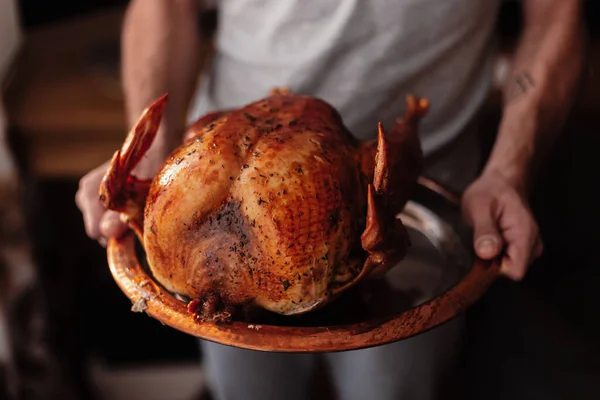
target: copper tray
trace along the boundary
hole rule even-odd
[[[398,266],[390,271],[384,280],[367,282],[348,291],[335,301],[321,310],[299,317],[285,317],[266,313],[253,316],[251,320],[238,320],[226,325],[197,322],[186,308],[186,300],[172,294],[155,281],[144,264],[143,250],[133,234],[109,241],[107,253],[110,270],[117,284],[133,304],[132,311],[144,312],[164,324],[199,338],[241,348],[274,352],[325,352],[350,350],[375,346],[402,340],[434,328],[457,316],[480,298],[499,274],[499,261],[485,262],[475,258],[471,248],[471,232],[462,222],[457,198],[433,182],[422,178],[413,197],[399,217],[408,228],[413,243],[405,260]]]

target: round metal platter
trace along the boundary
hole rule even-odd
[[[264,312],[244,320],[236,319],[230,324],[217,324],[197,321],[187,309],[186,300],[172,294],[154,281],[150,272],[144,265],[143,254],[133,234],[109,241],[107,253],[110,270],[117,284],[133,303],[132,310],[146,313],[164,324],[199,338],[241,348],[274,352],[322,352],[341,351],[372,347],[405,339],[434,328],[457,316],[481,297],[498,275],[498,261],[485,262],[473,257],[470,230],[463,224],[457,199],[435,183],[422,178],[411,200],[399,217],[408,229],[411,240],[411,246],[405,259],[389,271],[385,279],[365,281],[344,293],[336,300],[320,310],[301,316],[282,316]]]

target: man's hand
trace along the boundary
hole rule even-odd
[[[567,1],[559,0],[524,0],[523,4],[524,10],[524,26],[516,49],[511,72],[503,88],[504,99],[502,117],[494,146],[482,175],[465,192],[463,198],[463,213],[475,230],[474,244],[477,255],[484,259],[494,258],[504,251],[501,270],[505,275],[516,280],[523,278],[530,262],[543,252],[537,226],[527,204],[526,195],[537,172],[544,163],[559,134],[576,95],[584,62],[587,33],[582,19],[582,0]]]
[[[106,210],[99,200],[99,190],[100,184],[108,168],[110,161],[108,161],[86,174],[79,182],[79,188],[76,195],[76,203],[83,215],[86,232],[91,239],[98,240],[101,245],[106,246],[108,238],[113,237],[120,237],[126,232],[128,228],[121,218],[121,214],[111,210]],[[152,179],[157,173],[164,162],[171,149],[165,145],[159,140],[153,144],[144,157],[134,169],[133,175],[142,179]],[[164,130],[160,129],[157,137],[167,137],[174,136],[165,134]]]
[[[516,187],[503,177],[499,172],[489,171],[482,175],[468,187],[463,196],[462,201],[463,215],[474,230],[474,248],[478,257],[488,260],[499,256],[501,252],[505,251],[501,265],[501,272],[513,280],[519,280],[524,277],[530,263],[542,254],[542,244],[539,234],[537,224],[533,217],[526,200]]]
[[[119,237],[125,233],[127,229],[127,225],[121,221],[120,214],[111,210],[106,210],[99,200],[99,187],[110,162],[106,162],[88,173],[79,181],[79,188],[76,195],[76,203],[83,215],[86,232],[91,239],[98,240],[102,246],[106,246],[108,237]]]

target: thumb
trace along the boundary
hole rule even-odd
[[[496,208],[494,200],[489,202],[474,202],[470,208],[469,212],[470,216],[470,221],[474,231],[474,248],[475,252],[479,258],[488,260],[498,256],[501,250],[502,244],[502,239],[498,230],[497,221],[495,217],[496,213]]]
[[[101,219],[99,226],[100,233],[102,237],[107,238],[115,237],[118,238],[126,232],[128,228],[126,224],[121,220],[119,213],[111,210],[104,213]]]

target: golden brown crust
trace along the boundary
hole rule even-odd
[[[226,304],[252,302],[269,310],[285,314],[305,311],[326,301],[335,266],[342,264],[358,241],[365,222],[355,216],[366,215],[366,194],[360,170],[357,144],[343,125],[338,113],[327,104],[314,98],[281,93],[216,118],[211,117],[194,126],[194,137],[173,153],[154,180],[145,209],[145,247],[154,276],[168,289],[195,298],[209,291],[218,291]]]
[[[152,182],[138,180],[130,174],[150,146],[157,132],[167,98],[163,96],[149,106],[112,160],[100,188],[100,196],[105,206],[124,214],[144,244],[150,267],[156,279],[170,291],[192,297],[199,317],[213,322],[230,320],[234,306],[249,304],[282,314],[299,314],[315,309],[367,277],[383,274],[403,259],[408,243],[407,231],[395,217],[404,206],[421,171],[422,155],[416,126],[429,107],[428,101],[409,95],[405,117],[397,122],[387,136],[380,123],[378,140],[360,144],[349,134],[336,110],[318,98],[291,94],[286,90],[275,90],[269,97],[237,110],[218,111],[204,116],[189,128],[182,145],[174,151]]]
[[[401,260],[409,239],[403,225],[394,218],[404,206],[421,170],[422,156],[416,125],[429,108],[426,100],[408,97],[406,116],[386,136],[380,124],[379,140],[362,144],[356,141],[345,127],[337,111],[324,101],[279,90],[267,98],[237,110],[220,111],[206,115],[189,128],[182,145],[173,152],[153,181],[148,192],[147,183],[135,181],[129,174],[135,161],[140,159],[154,136],[158,122],[145,114],[121,151],[117,152],[105,179],[107,204],[137,221],[141,219],[135,211],[147,193],[143,227],[144,245],[150,267],[156,279],[169,290],[198,300],[204,319],[229,320],[232,306],[251,304],[282,314],[304,313],[320,306],[369,275],[382,274]],[[164,97],[152,109],[164,107]]]

